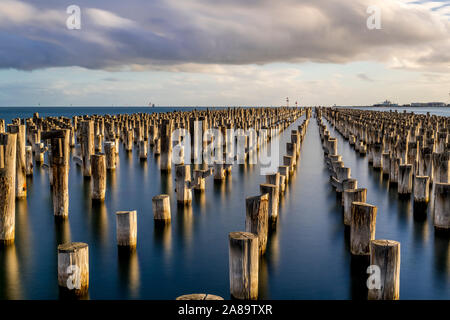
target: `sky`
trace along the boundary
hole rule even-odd
[[[0,0],[0,106],[142,106],[151,102],[159,106],[277,106],[285,104],[288,96],[291,105],[297,101],[299,105],[370,105],[387,100],[402,104],[414,102],[450,102],[450,1],[374,0],[131,0],[124,1],[101,0]],[[70,4],[80,7],[80,29],[69,29],[67,8]],[[368,29],[367,20],[374,22],[370,8],[378,8],[380,28]]]

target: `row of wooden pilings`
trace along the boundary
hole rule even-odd
[[[92,201],[104,201],[107,187],[106,178],[106,170],[115,170],[119,151],[119,142],[123,142],[126,152],[131,152],[135,148],[141,161],[147,160],[149,146],[153,149],[155,156],[160,157],[161,171],[172,171],[172,150],[192,133],[191,159],[202,167],[193,171],[193,181],[191,177],[191,167],[183,161],[175,166],[177,203],[190,206],[192,199],[192,189],[204,191],[206,177],[214,173],[214,180],[223,180],[227,174],[231,174],[231,165],[237,161],[246,161],[259,150],[261,144],[265,144],[287,127],[305,112],[302,108],[233,108],[235,109],[145,114],[105,115],[75,116],[71,119],[63,117],[54,117],[40,118],[37,113],[30,119],[14,119],[12,124],[7,126],[9,132],[4,133],[4,121],[0,120],[0,242],[6,245],[14,241],[15,227],[15,198],[26,198],[26,175],[33,175],[33,158],[35,165],[43,165],[48,171],[53,201],[53,213],[55,217],[65,219],[69,216],[69,190],[68,179],[71,149],[75,148],[73,161],[82,167],[83,176],[90,179]],[[58,283],[63,292],[82,297],[87,292],[89,285],[89,249],[85,242],[64,243],[58,247]],[[137,211],[117,211],[116,218],[116,234],[118,247],[135,250],[137,235]],[[230,164],[222,161],[207,162],[204,150],[209,148],[215,149],[217,137],[204,134],[209,129],[216,129],[224,134],[226,138],[221,141],[225,147],[224,157],[231,158],[234,162]],[[167,224],[171,219],[169,195],[156,195],[152,200],[155,225],[160,223]],[[182,129],[183,134],[174,138],[176,129]],[[243,151],[239,154],[235,144],[241,144]],[[48,162],[44,163],[44,153],[48,153]],[[230,129],[236,129],[237,134],[229,134]],[[182,147],[177,151],[183,155],[184,151]]]
[[[368,286],[368,299],[373,300],[394,300],[399,299],[400,279],[400,243],[392,240],[375,239],[377,207],[367,203],[367,188],[358,188],[358,183],[356,179],[351,178],[351,168],[345,166],[341,155],[338,154],[338,140],[330,135],[326,125],[322,121],[323,110],[316,109],[315,114],[323,147],[327,167],[330,172],[330,182],[333,187],[342,200],[343,214],[344,225],[350,228],[350,251],[353,256],[370,256],[370,267],[375,266],[379,268],[379,272],[380,281],[379,286]]]
[[[450,117],[423,115],[416,115],[412,113],[382,112],[368,111],[349,109],[322,109],[324,116],[360,154],[367,154],[369,163],[375,170],[382,170],[384,176],[389,177],[389,183],[397,186],[399,197],[413,197],[415,206],[425,213],[430,200],[433,201],[433,215],[434,227],[439,231],[450,231]]]
[[[259,268],[259,261],[261,256],[265,254],[267,245],[268,235],[276,226],[280,199],[280,194],[284,193],[294,171],[299,167],[300,163],[299,159],[302,142],[305,136],[312,109],[307,109],[305,113],[306,118],[298,128],[291,131],[291,141],[286,144],[286,154],[283,158],[284,165],[278,167],[278,171],[270,174],[266,175],[266,183],[260,185],[260,195],[246,198],[246,208],[245,231],[233,232],[229,233],[229,263],[230,293],[233,298],[238,299],[249,300],[258,298]]]

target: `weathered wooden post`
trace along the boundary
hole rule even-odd
[[[137,210],[131,211],[120,211],[116,212],[116,227],[117,243],[120,248],[124,248],[135,249],[137,242]]]
[[[450,183],[434,183],[434,225],[436,229],[450,230]]]
[[[268,184],[272,184],[278,186],[280,186],[280,173],[278,172],[270,174],[268,174],[266,176],[266,183]]]
[[[152,200],[153,213],[155,222],[157,222],[170,223],[171,219],[170,200],[169,195],[165,194],[161,194],[153,197]]]
[[[103,140],[103,136],[101,134],[98,134],[94,135],[94,138],[95,152],[100,153],[103,151],[102,148]]]
[[[18,124],[16,125],[8,125],[8,132],[15,134],[17,134],[16,149],[16,183],[15,188],[16,198],[26,198],[27,194],[26,177],[26,168],[25,147],[26,143],[25,136],[25,125]]]
[[[369,285],[368,296],[369,300],[399,300],[400,278],[400,242],[389,240],[372,240],[370,244],[370,265],[375,268],[379,268],[380,285],[378,288],[375,284]],[[374,271],[374,275],[378,277],[377,271]]]
[[[55,130],[46,132],[42,132],[42,138],[50,141],[51,151],[50,164],[49,162],[51,172],[52,184],[53,205],[54,217],[67,218],[69,213],[69,167],[70,147],[69,147],[70,131],[68,128],[63,130]]]
[[[358,183],[356,179],[347,179],[342,182],[342,191],[349,190],[354,190],[358,188]]]
[[[104,143],[104,147],[106,160],[106,168],[109,170],[115,170],[116,168],[116,146],[115,142],[109,141],[108,141]]]
[[[30,146],[26,146],[26,175],[28,176],[32,176],[33,174],[33,160],[32,147]]]
[[[375,239],[376,219],[377,211],[377,207],[366,203],[358,202],[353,202],[351,206],[351,211],[352,215],[351,217],[350,240],[350,250],[353,255],[370,255],[370,241]]]
[[[398,193],[401,195],[407,195],[412,193],[413,182],[412,179],[413,172],[413,168],[411,164],[404,164],[399,166],[398,187]]]
[[[194,190],[203,191],[205,190],[206,182],[204,175],[205,175],[205,170],[201,170],[197,169],[195,170],[194,171],[193,176]]]
[[[42,164],[44,161],[44,154],[45,150],[44,143],[36,143],[35,146],[35,162],[38,164]]]
[[[231,232],[229,235],[229,265],[230,287],[230,293],[233,298],[245,300],[256,300],[258,296],[258,283],[259,261],[259,251],[258,236],[252,233],[244,232]]]
[[[398,183],[399,167],[401,163],[401,159],[396,157],[395,158],[391,158],[390,165],[390,171],[389,178],[389,182],[393,184],[397,184]]]
[[[0,243],[8,244],[14,242],[15,234],[15,188],[16,166],[16,150],[17,134],[7,133],[1,133],[0,136]]]
[[[190,180],[191,182],[190,173],[190,165],[177,165],[175,168],[175,174],[176,190],[177,202],[180,204],[190,205],[192,201],[192,191],[190,187]]]
[[[173,123],[173,119],[164,119],[162,122],[160,133],[161,134],[160,138],[161,150],[161,158],[160,167],[162,171],[167,171],[171,170],[172,166],[172,135]]]
[[[268,212],[269,218],[269,223],[273,226],[277,221],[278,216],[279,200],[279,187],[275,185],[271,184],[260,184],[260,191],[261,195],[268,194],[269,200],[269,208]]]
[[[285,183],[287,184],[289,181],[289,166],[283,165],[284,166],[279,166],[278,169],[279,173],[285,177]]]
[[[245,228],[246,232],[253,233],[257,235],[259,240],[259,254],[262,255],[265,253],[267,244],[268,226],[268,216],[269,198],[268,194],[258,196],[246,198],[246,217]]]
[[[283,156],[283,164],[289,168],[288,173],[290,175],[294,173],[294,164],[293,157],[289,156]]]
[[[226,176],[226,170],[224,169],[224,165],[221,161],[217,161],[213,163],[214,180],[216,181],[220,181],[225,180]]]
[[[58,245],[58,285],[63,294],[68,294],[72,296],[83,296],[88,292],[89,284],[89,251],[87,243],[75,242]]]
[[[139,158],[142,160],[146,160],[148,155],[148,141],[144,140],[140,140],[142,141],[139,141]]]
[[[284,175],[280,175],[280,193],[284,193],[286,189],[286,177]]]
[[[416,203],[420,203],[427,204],[429,201],[429,188],[430,178],[427,176],[415,176],[414,181],[414,202]]]
[[[92,200],[97,200],[102,201],[105,199],[106,187],[106,159],[105,154],[93,154],[91,157],[92,174],[91,185],[91,194]]]
[[[133,131],[131,130],[127,130],[125,133],[124,141],[125,149],[127,152],[131,152],[132,151],[133,143]]]
[[[91,156],[95,153],[94,136],[93,121],[80,121],[80,137],[81,151],[83,175],[86,177],[91,177]]]
[[[161,153],[161,140],[160,138],[156,138],[155,140],[154,147],[154,154],[156,155],[160,155]]]
[[[344,220],[344,224],[348,226],[350,226],[351,225],[352,205],[353,202],[360,202],[365,203],[367,200],[367,189],[365,188],[359,188],[357,189],[349,190],[344,190],[343,194]]]

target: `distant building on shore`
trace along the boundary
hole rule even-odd
[[[446,107],[447,105],[446,103],[440,102],[430,102],[428,103],[411,103],[411,107]]]
[[[390,101],[387,100],[382,103],[378,104],[375,104],[372,106],[377,107],[398,107],[398,104],[395,104]]]

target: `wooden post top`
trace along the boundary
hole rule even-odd
[[[128,211],[118,211],[117,210],[116,215],[127,215],[131,213],[137,213],[137,210],[132,210]]]
[[[175,299],[177,300],[224,300],[222,297],[215,295],[201,293],[199,294],[189,294],[180,296]]]
[[[353,202],[352,203],[353,206],[357,206],[371,208],[377,208],[376,206],[368,204],[369,203],[359,202],[355,202],[357,201]]]
[[[253,203],[251,202],[262,200],[262,201],[267,200],[269,199],[269,195],[270,194],[266,193],[261,195],[249,197],[246,198],[246,203]]]
[[[75,252],[81,249],[89,247],[88,246],[88,244],[80,242],[70,242],[59,245],[58,246],[58,252],[70,253]]]
[[[161,195],[157,195],[152,198],[152,200],[160,200],[164,199],[169,198],[169,195],[165,194],[159,194]]]
[[[400,242],[392,240],[380,239],[376,239],[378,240],[371,240],[371,244],[372,244],[376,246],[385,247],[390,247],[399,246],[400,244]]]
[[[229,234],[229,239],[240,240],[257,239],[258,238],[256,234],[251,233],[247,232],[239,231],[237,232],[230,232]]]

